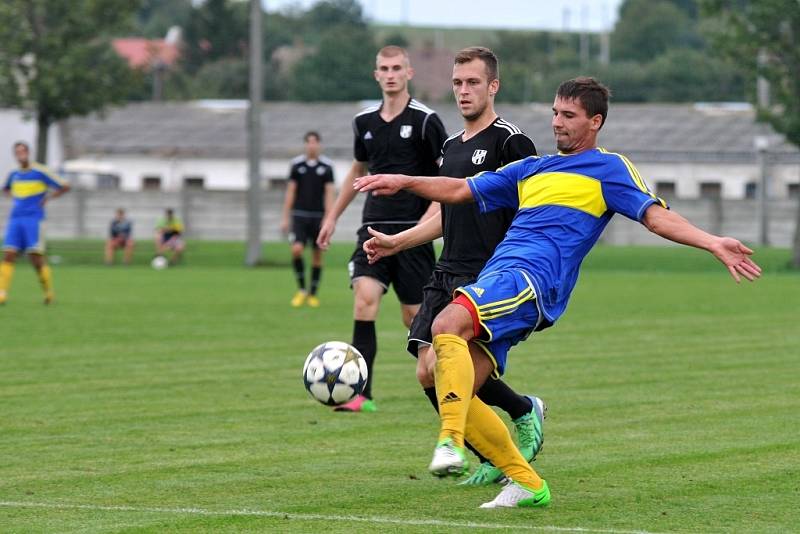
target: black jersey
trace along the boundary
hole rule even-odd
[[[477,276],[505,234],[515,214],[516,209],[504,209],[481,214],[476,203],[454,205],[442,205],[442,217],[444,246],[436,268],[460,276]],[[446,140],[443,149],[442,162],[439,175],[464,178],[486,171],[493,171],[509,163],[536,154],[534,143],[518,127],[498,117],[491,125],[468,140],[462,141],[463,130]]]
[[[370,174],[389,173],[429,176],[438,174],[437,161],[447,134],[437,113],[411,98],[404,110],[390,122],[384,121],[380,115],[382,104],[368,108],[356,115],[353,121],[354,137],[354,156],[357,161],[366,162]],[[416,223],[428,208],[430,202],[406,191],[402,191],[390,196],[373,196],[370,191],[365,202],[362,217],[362,223]]]
[[[298,156],[292,160],[289,179],[296,183],[296,194],[292,210],[293,215],[308,216],[321,216],[324,212],[324,194],[326,184],[334,182],[332,162],[322,155],[318,160],[310,160],[303,156]]]

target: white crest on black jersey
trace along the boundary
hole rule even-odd
[[[326,171],[326,170],[323,165],[318,165],[316,169],[317,176],[318,175],[324,175]]]
[[[400,132],[401,139],[402,138],[407,139],[411,137],[412,133],[412,125],[401,125]]]
[[[298,173],[301,174],[305,174],[307,170],[306,166],[299,166],[297,170]]]
[[[485,160],[487,154],[487,150],[480,149],[476,149],[473,154],[471,160],[474,165],[481,165]]]
[[[367,131],[364,135],[363,139],[366,141],[367,140],[371,140],[373,136],[372,135],[370,131]]]

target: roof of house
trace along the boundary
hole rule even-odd
[[[766,124],[756,122],[753,111],[747,105],[677,104],[612,104],[607,121],[599,137],[600,145],[610,150],[624,153],[636,161],[660,162],[679,161],[732,162],[752,161],[755,156],[755,139],[765,135],[769,141],[769,150],[780,160],[800,162],[800,151]],[[91,154],[148,154],[224,158],[245,157],[247,144],[246,129],[247,102],[242,101],[196,101],[190,102],[139,103],[109,110],[105,115],[70,119],[66,125],[65,148],[70,158]],[[347,158],[352,156],[352,118],[366,103],[316,103],[277,102],[262,104],[263,156],[269,158],[286,158],[300,153],[304,132],[316,129],[321,134],[325,153],[332,157]],[[539,103],[522,105],[500,104],[496,107],[500,115],[522,128],[534,141],[540,153],[556,152],[550,125],[551,105]],[[453,133],[461,129],[462,121],[454,103],[434,105],[449,132]]]
[[[178,46],[174,43],[168,42],[164,39],[149,39],[135,37],[137,38],[117,38],[112,41],[112,45],[117,54],[128,61],[129,66],[133,68],[143,68],[148,69],[157,63],[164,66],[171,66],[176,62],[180,54]]]

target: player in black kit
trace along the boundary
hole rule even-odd
[[[472,283],[505,234],[516,212],[510,209],[481,214],[476,203],[453,205],[441,205],[442,218],[434,218],[400,234],[386,235],[371,228],[369,233],[374,236],[364,244],[370,261],[384,260],[387,256],[442,236],[444,240],[443,250],[424,292],[424,300],[409,332],[408,351],[418,358],[417,377],[431,403],[438,409],[433,370],[436,358],[431,346],[431,327],[435,316],[451,302],[455,288]],[[516,126],[498,117],[494,110],[494,97],[499,89],[497,59],[491,50],[479,46],[461,50],[454,59],[453,88],[456,101],[464,119],[464,129],[445,141],[439,175],[465,178],[485,171],[492,171],[514,161],[536,154],[534,143]],[[531,461],[541,448],[543,441],[542,425],[546,408],[538,397],[517,394],[501,380],[488,380],[477,393],[480,399],[509,413],[516,427],[521,454]],[[502,472],[471,448],[481,461],[478,469],[461,484],[474,485],[488,484],[502,478]],[[478,343],[472,343],[469,350],[483,350]]]
[[[320,304],[317,294],[322,268],[322,251],[316,243],[324,213],[330,209],[334,195],[334,180],[332,163],[328,158],[321,156],[320,135],[313,130],[304,135],[304,154],[292,160],[282,215],[281,229],[284,234],[289,233],[291,216],[291,231],[290,235],[293,266],[298,286],[298,290],[290,302],[293,307],[300,307],[305,303],[316,309]],[[303,254],[306,242],[313,245],[310,288],[306,289],[306,281]]]
[[[442,146],[447,135],[441,121],[435,112],[410,97],[407,84],[413,75],[405,49],[388,45],[378,52],[374,76],[382,90],[382,103],[364,110],[354,118],[354,161],[331,211],[324,218],[318,241],[322,249],[328,246],[338,218],[356,195],[353,186],[354,179],[368,174],[401,172],[409,174],[436,175]],[[375,412],[376,406],[372,398],[373,364],[377,350],[375,323],[381,298],[392,284],[401,304],[403,323],[409,327],[423,299],[423,287],[433,269],[435,258],[431,243],[401,253],[384,261],[369,263],[362,245],[370,237],[366,229],[368,225],[388,234],[400,233],[438,212],[438,206],[410,193],[400,192],[391,196],[367,196],[364,206],[357,244],[349,265],[351,282],[354,292],[354,326],[352,343],[366,359],[369,372],[368,381],[363,393],[337,410]]]

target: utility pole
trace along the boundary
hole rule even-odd
[[[247,249],[245,263],[249,266],[254,266],[261,262],[262,258],[261,227],[261,181],[260,169],[261,149],[261,108],[263,71],[262,50],[262,15],[261,0],[250,0],[250,39],[249,62],[249,105],[247,119],[248,141],[248,155],[249,185],[247,195]]]
[[[757,188],[758,194],[758,203],[757,214],[758,212],[759,245],[764,246],[769,246],[769,224],[768,201],[768,169],[767,154],[769,143],[767,136],[756,136],[754,140],[754,148],[756,149],[757,163],[759,174],[759,180]]]

